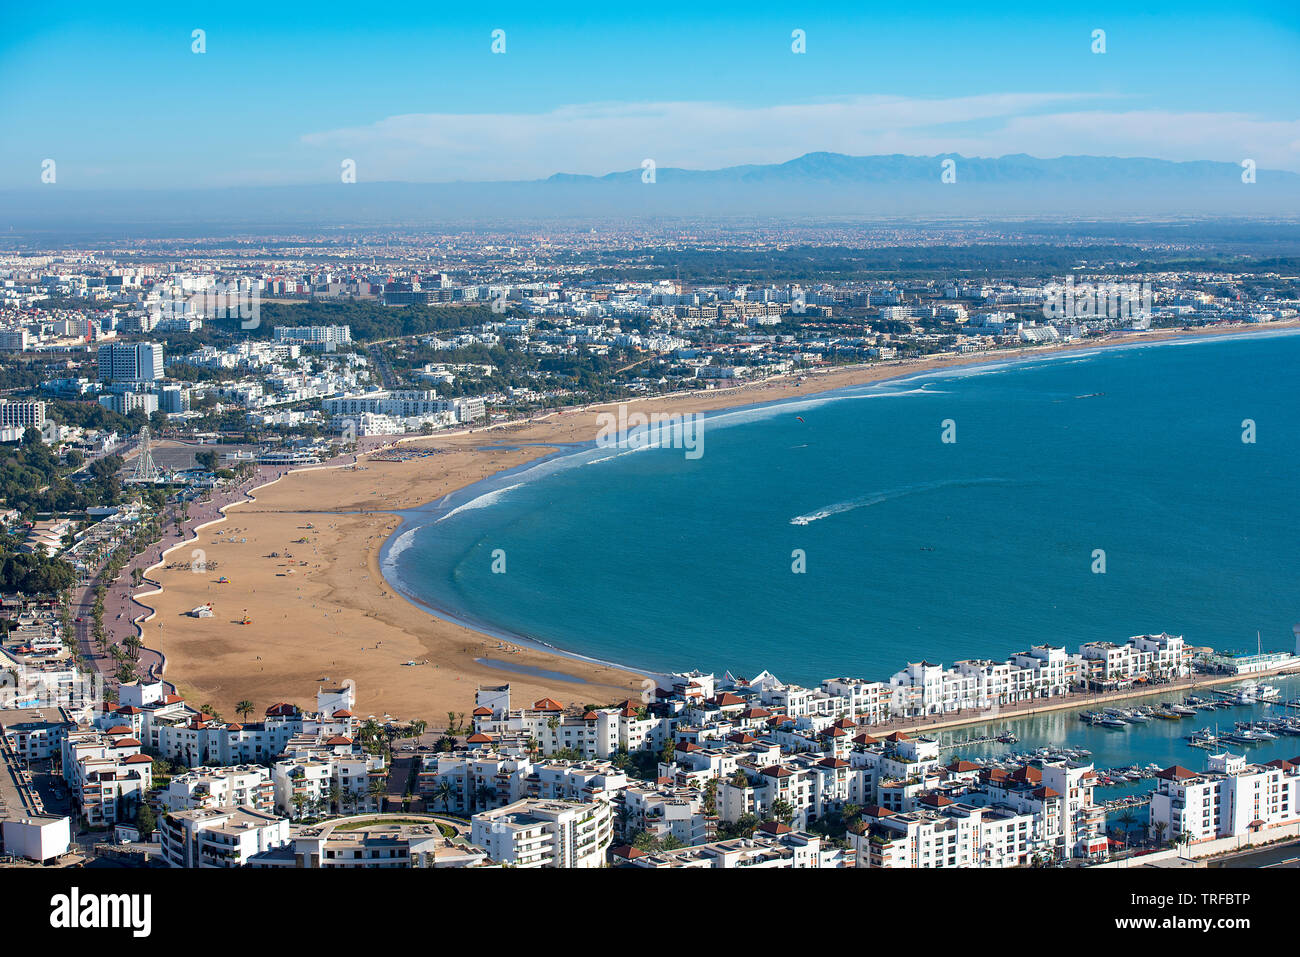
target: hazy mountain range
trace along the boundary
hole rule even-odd
[[[1237,163],[1080,156],[1041,159],[1022,154],[986,159],[958,156],[856,156],[819,152],[778,164],[737,166],[714,170],[658,169],[648,184],[641,168],[598,176],[559,174],[538,181],[427,183],[365,181],[308,185],[171,190],[79,190],[61,183],[0,192],[0,228],[11,234],[106,232],[199,234],[206,228],[269,230],[338,226],[450,226],[460,224],[504,224],[535,219],[638,219],[648,217],[882,219],[1007,218],[1300,217],[1300,174],[1259,169],[1254,184],[1242,183],[1242,167]],[[956,182],[942,182],[945,161],[951,161]]]

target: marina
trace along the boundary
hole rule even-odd
[[[1300,754],[1300,715],[1293,713],[1300,698],[1300,676],[1270,677],[1267,685],[1247,680],[1218,689],[1174,693],[1149,699],[1134,707],[1078,708],[1039,714],[1016,720],[1000,720],[935,735],[942,749],[972,762],[992,764],[1038,758],[1093,762],[1102,787],[1146,788],[1155,771],[1176,764],[1198,771],[1204,768],[1207,755],[1228,750],[1259,763],[1277,759],[1291,760]],[[998,740],[1010,734],[1016,746]]]

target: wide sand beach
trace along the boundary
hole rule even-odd
[[[259,711],[280,700],[309,704],[319,684],[355,681],[360,715],[427,720],[433,728],[445,726],[447,712],[470,713],[477,685],[511,683],[517,704],[551,696],[566,704],[605,704],[640,695],[643,676],[628,670],[499,640],[430,614],[398,594],[379,572],[380,549],[400,522],[391,510],[420,506],[491,475],[549,453],[545,444],[591,442],[598,433],[597,414],[618,408],[614,404],[552,413],[533,420],[404,442],[402,448],[431,448],[439,453],[402,462],[377,461],[374,453],[361,455],[355,465],[302,469],[254,490],[254,500],[228,507],[225,519],[199,530],[197,540],[175,548],[151,574],[163,590],[142,600],[157,613],[146,627],[145,642],[167,656],[166,676],[194,704],[209,703],[230,719],[237,701],[250,699]],[[846,368],[802,377],[782,377],[728,390],[637,400],[637,411],[687,413],[763,403],[940,368],[1182,336],[1282,330],[1295,322],[1180,332],[1158,332],[1052,347]],[[191,550],[203,549],[206,570],[190,570]],[[213,617],[191,618],[186,612],[211,601]],[[524,669],[516,672],[479,663],[486,657]],[[510,451],[493,447],[504,442],[543,444]]]

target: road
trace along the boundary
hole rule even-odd
[[[1206,867],[1235,869],[1240,868],[1267,869],[1300,869],[1300,841],[1292,841],[1284,844],[1234,854],[1208,863]]]

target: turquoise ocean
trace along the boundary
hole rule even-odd
[[[830,675],[883,679],[909,661],[1004,656],[1038,642],[1066,645],[1160,631],[1183,634],[1191,644],[1252,651],[1293,649],[1292,626],[1300,617],[1300,335],[1266,334],[1172,341],[997,361],[712,415],[703,424],[702,455],[690,459],[682,448],[569,448],[410,512],[384,550],[384,574],[408,597],[438,613],[492,633],[653,672],[692,669],[750,675],[766,668],[782,679],[811,685]],[[1244,420],[1254,422],[1254,442],[1243,442]]]

